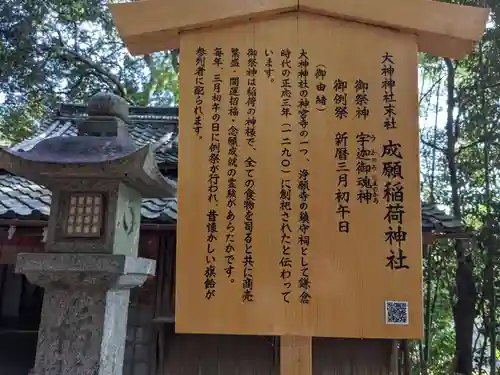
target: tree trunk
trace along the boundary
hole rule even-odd
[[[455,247],[456,261],[457,265],[455,277],[457,299],[453,307],[453,311],[456,336],[456,340],[455,367],[454,372],[458,374],[471,375],[473,367],[473,356],[472,351],[476,293],[473,272],[473,261],[471,255],[465,249],[463,242],[460,240],[456,240]],[[458,127],[454,117],[455,101],[455,68],[453,62],[449,59],[445,59],[448,72],[447,81],[447,121],[446,125],[447,141],[447,153],[446,153],[452,196],[453,215],[461,221],[462,217],[455,149],[458,135]]]

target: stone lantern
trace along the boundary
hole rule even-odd
[[[45,292],[35,364],[33,373],[37,375],[121,375],[125,342],[130,289],[143,284],[147,277],[155,273],[155,261],[137,257],[141,214],[141,198],[146,197],[170,197],[175,195],[176,184],[162,176],[157,167],[152,146],[137,147],[128,133],[128,103],[113,94],[97,94],[88,103],[87,118],[78,124],[78,135],[74,137],[55,137],[43,140],[28,151],[0,150],[0,165],[11,173],[27,178],[52,190],[51,214],[49,220],[46,253],[36,254],[18,254],[16,272],[25,274],[28,280],[45,288]]]

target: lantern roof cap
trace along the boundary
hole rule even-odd
[[[51,163],[59,164],[62,163],[97,163],[116,160],[134,153],[138,148],[128,137],[111,137],[89,136],[77,136],[75,137],[54,137],[45,139],[41,141],[28,151],[8,151],[13,154],[34,162]]]
[[[24,153],[0,148],[0,164],[6,170],[14,174],[28,179],[52,190],[60,190],[66,179],[91,179],[97,181],[117,181],[125,183],[139,192],[143,198],[169,198],[176,195],[177,187],[177,182],[162,175],[157,166],[154,151],[151,145],[132,149],[123,149],[119,152],[114,151],[106,156],[100,158],[96,151],[92,157],[86,150],[83,156],[75,156],[77,151],[82,150],[81,146],[74,147],[74,152],[64,155],[59,148],[49,152],[45,152],[53,141],[55,145],[59,137],[55,137],[41,142],[30,151]],[[101,146],[109,151],[113,146],[122,147],[116,143],[105,144],[106,140],[101,138],[97,143],[91,141],[93,147]],[[64,144],[63,149],[70,149],[72,144],[65,140],[59,139]],[[76,140],[79,138],[100,138],[98,137],[77,137],[65,137]]]
[[[119,96],[112,93],[103,92],[105,93],[98,93],[90,98],[87,104],[86,112],[88,116],[108,116],[117,117],[126,122],[128,121],[129,109],[129,105],[127,101],[123,98]]]

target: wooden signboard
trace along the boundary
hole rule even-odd
[[[482,34],[489,11],[425,0],[403,2],[399,0],[365,0],[271,0],[260,2],[177,0],[171,2],[148,0],[111,6],[115,22],[130,51],[137,54],[180,47],[179,203],[176,286],[176,332],[293,335],[282,348],[290,359],[296,353],[307,362],[304,372],[310,372],[310,336],[369,338],[418,338],[422,336],[421,245],[420,220],[417,77],[417,51],[455,58],[463,57]]]
[[[182,56],[180,90],[179,201],[176,326],[178,332],[185,332],[353,337],[420,337],[422,330],[422,279],[419,180],[419,150],[417,94],[417,50],[414,36],[331,18],[297,13],[272,20],[240,25],[225,29],[187,34],[181,41]]]

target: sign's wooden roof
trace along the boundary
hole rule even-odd
[[[130,112],[130,133],[138,145],[155,144],[157,160],[161,170],[172,178],[177,178],[177,138],[178,116],[177,108],[145,108],[131,107]],[[49,190],[26,179],[4,172],[0,172],[0,219],[37,220],[46,220],[49,214],[51,194]],[[14,146],[18,151],[30,149],[43,139],[56,136],[76,136],[76,124],[84,118],[86,106],[68,105],[62,105],[54,116],[42,124],[35,136]],[[422,228],[424,232],[450,233],[460,231],[462,226],[456,219],[440,210],[435,205],[422,203]],[[175,224],[177,217],[177,198],[167,199],[143,199],[142,216],[143,221],[170,224]]]
[[[110,4],[111,9],[116,26],[130,53],[135,54],[145,54],[179,47],[181,34],[191,31],[253,21],[259,21],[290,12],[299,12],[341,19],[399,31],[417,36],[418,50],[438,56],[459,59],[471,52],[475,43],[481,38],[490,12],[489,9],[445,3],[440,1],[422,0],[403,1],[399,0],[281,0],[243,1],[221,0],[204,1],[194,0],[173,0],[169,1],[148,0],[132,2]]]

